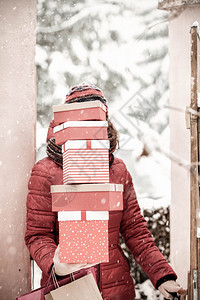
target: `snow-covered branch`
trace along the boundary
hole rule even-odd
[[[197,111],[189,107],[187,109],[188,114],[189,113],[195,115],[199,117],[200,117],[200,112]],[[164,107],[168,108],[172,110],[179,111],[185,113],[187,112],[184,110],[184,109],[172,106],[166,106]]]
[[[112,4],[102,3],[89,6],[86,7],[76,14],[69,19],[65,21],[60,25],[51,27],[39,27],[37,30],[38,33],[53,33],[65,30],[73,26],[77,23],[81,21],[83,19],[89,16],[94,15],[98,13],[103,10],[104,12],[108,12],[112,10],[112,13],[114,8],[119,8],[118,3],[112,2]]]

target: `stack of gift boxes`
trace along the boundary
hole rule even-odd
[[[109,252],[108,229],[109,211],[123,210],[123,185],[113,183],[109,183],[109,142],[107,133],[106,108],[104,104],[98,100],[93,101],[82,102],[53,106],[54,116],[54,121],[57,125],[54,129],[56,144],[62,145],[63,159],[63,185],[55,185],[51,186],[52,200],[52,211],[58,212],[59,230],[60,262],[71,263],[97,263],[109,261]]]

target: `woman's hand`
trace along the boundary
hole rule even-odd
[[[184,300],[187,293],[187,291],[182,288],[181,288],[179,284],[173,280],[169,280],[161,284],[158,288],[158,289],[163,296],[168,299],[173,299],[173,296],[168,293],[178,293],[176,294],[181,297],[179,298],[182,300]]]
[[[93,266],[97,264],[97,263],[92,264],[82,263],[78,264],[70,263],[60,263],[59,258],[59,244],[55,252],[53,260],[54,264],[55,272],[58,276],[64,276],[79,270],[84,268],[88,268]]]

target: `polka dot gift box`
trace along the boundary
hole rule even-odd
[[[107,262],[109,261],[108,240],[108,227],[109,211],[75,211],[71,212],[67,211],[58,212],[59,229],[60,257],[60,262],[71,263],[94,263]]]

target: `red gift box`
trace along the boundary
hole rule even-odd
[[[56,144],[61,145],[65,143],[65,142],[69,140],[86,139],[94,140],[98,139],[102,140],[104,139],[108,139],[107,131],[108,123],[107,121],[69,121],[64,123],[63,123],[55,127],[54,128],[55,138]]]
[[[95,100],[95,101],[82,102],[76,103],[65,104],[53,106],[54,117],[54,121],[57,125],[58,124],[68,121],[74,121],[95,120],[100,120],[105,121],[106,119],[106,108],[104,104],[100,101],[99,100]]]
[[[59,230],[59,249],[60,253],[59,257],[61,263],[95,263],[108,262],[109,260],[108,228],[108,223],[109,215],[108,211],[66,211],[62,212],[58,212]]]
[[[109,182],[109,140],[69,140],[64,144],[62,149],[63,153],[63,180],[64,184],[79,183],[100,183]]]
[[[88,211],[92,210],[93,211],[110,211],[123,210],[123,184],[105,183],[103,184],[90,184],[68,185],[51,185],[52,201],[52,211],[75,211],[80,210],[80,211],[84,210]]]

